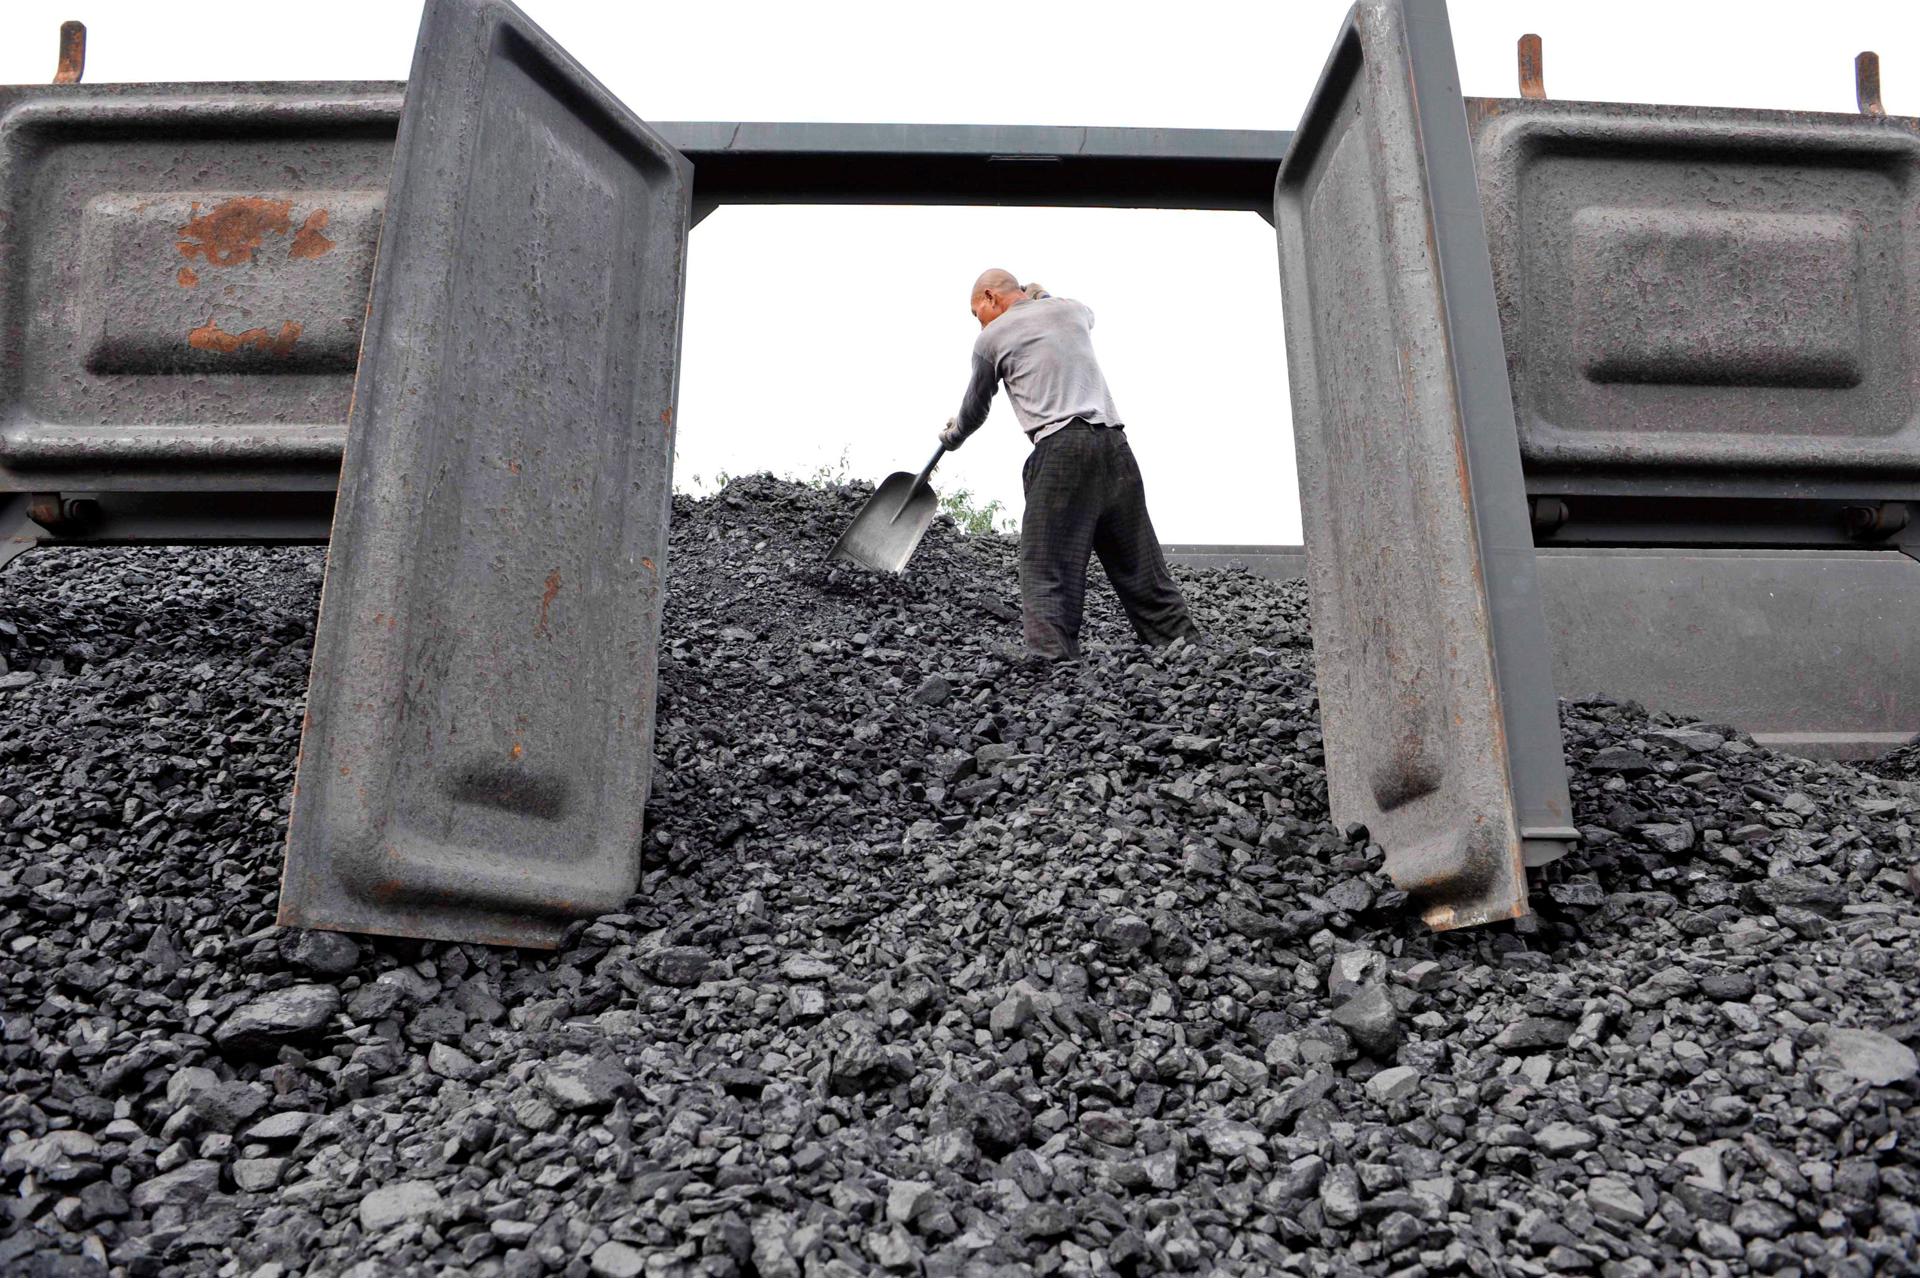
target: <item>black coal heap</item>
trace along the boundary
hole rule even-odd
[[[645,881],[624,912],[580,925],[555,955],[279,931],[272,921],[322,558],[314,549],[37,552],[8,569],[0,606],[0,1273],[605,1275],[1098,1274],[1893,1273],[1920,1261],[1919,907],[1911,759],[1869,770],[1771,755],[1737,732],[1597,700],[1563,708],[1582,848],[1538,876],[1533,920],[1435,937],[1383,875],[1379,849],[1328,822],[1303,586],[1214,571],[1180,572],[1206,640],[1156,653],[1134,646],[1104,584],[1096,583],[1085,661],[1044,672],[1021,664],[1012,542],[935,526],[904,579],[823,566],[824,552],[867,493],[755,478],[702,502],[676,498]]]

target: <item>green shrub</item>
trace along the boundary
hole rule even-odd
[[[1017,521],[998,499],[981,502],[966,488],[951,491],[940,499],[940,510],[953,518],[961,531],[969,535],[1013,532]]]
[[[852,480],[848,449],[843,447],[837,461],[817,466],[806,479],[787,477],[815,489],[824,489],[843,486]]]

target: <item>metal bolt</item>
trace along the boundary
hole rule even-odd
[[[1876,52],[1870,50],[1859,53],[1855,60],[1856,99],[1860,113],[1867,116],[1884,116],[1886,112],[1881,96],[1879,57]]]
[[[1518,42],[1518,68],[1519,90],[1524,99],[1545,99],[1547,95],[1544,87],[1543,70],[1543,46],[1541,36],[1529,33],[1521,36]]]
[[[61,24],[57,68],[53,84],[75,84],[81,81],[85,63],[86,41],[86,29],[84,24],[78,21],[69,20]]]

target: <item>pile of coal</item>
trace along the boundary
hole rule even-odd
[[[711,1276],[1237,1274],[1861,1274],[1910,1272],[1920,1260],[1920,1027],[1913,775],[1775,756],[1734,730],[1599,700],[1564,707],[1581,848],[1537,875],[1533,919],[1464,933],[1428,934],[1364,831],[1329,823],[1303,588],[1224,572],[1181,573],[1206,639],[1156,652],[1137,647],[1098,580],[1083,662],[1041,671],[1020,662],[1013,544],[936,525],[904,579],[824,566],[824,553],[866,493],[753,480],[675,507],[645,881],[623,912],[580,924],[552,955],[276,929],[277,883],[322,559],[314,549],[36,552],[0,577],[0,1273],[52,1274]]]
[[[1868,762],[1864,765],[1867,770],[1880,775],[1904,780],[1920,780],[1920,741],[1912,741],[1887,753],[1879,759]]]

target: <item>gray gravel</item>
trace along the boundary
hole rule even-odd
[[[1920,1268],[1916,787],[1902,755],[1872,770],[1772,756],[1735,731],[1594,700],[1564,707],[1581,849],[1538,875],[1534,920],[1462,934],[1427,934],[1364,832],[1328,823],[1302,586],[1213,571],[1180,574],[1208,639],[1155,654],[1133,647],[1105,589],[1098,589],[1082,664],[1039,673],[1020,663],[1011,542],[933,529],[905,581],[821,567],[825,550],[866,493],[750,480],[676,509],[645,882],[623,912],[579,926],[556,955],[279,931],[272,918],[322,556],[312,549],[37,552],[10,567],[0,597],[0,1274],[612,1275],[1433,1274],[1891,1274]]]

